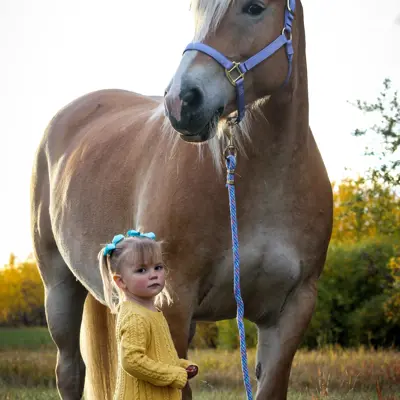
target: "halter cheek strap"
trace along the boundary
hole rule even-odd
[[[280,36],[264,48],[259,52],[242,63],[231,61],[221,53],[215,49],[201,42],[190,43],[183,52],[194,50],[199,51],[211,57],[221,65],[225,69],[225,73],[229,81],[236,89],[236,97],[238,113],[235,123],[239,123],[244,118],[245,112],[244,85],[244,77],[247,72],[263,61],[267,59],[277,52],[281,47],[285,46],[288,60],[288,72],[284,84],[285,85],[288,81],[291,75],[292,67],[292,63],[294,51],[292,43],[292,26],[296,4],[296,0],[287,0],[285,11],[285,16],[284,27]]]

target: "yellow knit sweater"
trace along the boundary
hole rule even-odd
[[[182,400],[182,394],[181,389],[187,384],[187,374],[185,368],[193,363],[183,359],[179,359],[173,343],[167,322],[161,311],[152,311],[132,301],[126,301],[121,304],[118,316],[116,329],[118,349],[118,368],[117,381],[114,400]]]

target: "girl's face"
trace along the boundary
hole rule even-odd
[[[154,265],[139,265],[141,266],[124,265],[121,272],[121,275],[116,275],[114,279],[117,285],[124,291],[127,296],[131,295],[140,299],[149,300],[155,298],[163,289],[165,285],[165,270],[163,264],[156,264]]]

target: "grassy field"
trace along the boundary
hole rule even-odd
[[[55,349],[54,343],[52,341],[48,331],[46,328],[39,327],[35,328],[0,328],[0,351],[11,350],[40,350],[44,348],[51,349]]]
[[[14,389],[4,390],[0,389],[0,400],[60,400],[56,390],[30,389]],[[288,399],[289,400],[358,400],[398,399],[399,398],[394,396],[388,397],[379,397],[375,394],[366,392],[366,393],[335,394],[324,396],[290,393]],[[193,397],[197,400],[236,400],[245,398],[242,391],[195,391]]]
[[[339,348],[308,352],[299,350],[294,360],[290,382],[289,400],[316,400],[320,399],[337,400],[400,400],[400,353],[393,351],[368,351],[364,350],[344,351]],[[46,329],[36,328],[32,329],[0,329],[0,399],[21,400],[58,399],[54,380],[55,351]],[[200,374],[193,382],[192,386],[195,400],[244,399],[239,352],[202,350],[191,351],[190,357],[200,365]],[[255,355],[254,350],[249,350],[250,371],[254,371]]]

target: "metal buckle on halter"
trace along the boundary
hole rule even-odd
[[[244,72],[243,74],[239,67],[240,63],[238,62],[233,62],[234,66],[230,69],[225,69],[225,73],[228,79],[233,86],[236,86],[236,83],[239,79],[244,78]],[[238,76],[235,78],[230,74],[234,71],[238,72]]]

